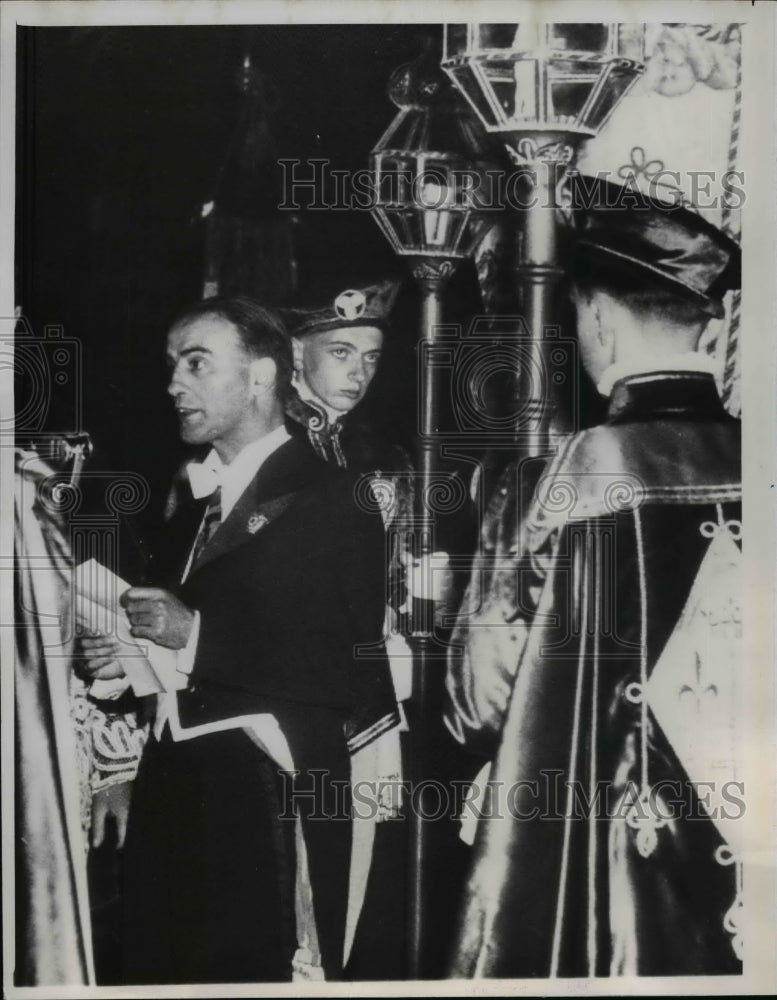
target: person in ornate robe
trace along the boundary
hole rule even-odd
[[[731,974],[742,972],[740,821],[744,810],[737,732],[741,657],[740,543],[741,521],[740,427],[720,401],[708,358],[694,351],[710,317],[722,317],[724,293],[739,286],[740,250],[728,237],[684,207],[667,208],[631,192],[626,202],[607,183],[596,180],[588,202],[577,207],[573,278],[582,363],[610,404],[605,422],[562,443],[537,485],[527,512],[519,504],[524,471],[517,464],[507,470],[490,504],[469,588],[459,615],[447,677],[446,722],[456,738],[493,763],[481,788],[473,855],[448,971],[455,977],[492,977]]]
[[[17,986],[95,984],[92,932],[100,938],[99,913],[91,920],[86,858],[90,844],[97,848],[103,841],[107,818],[116,822],[119,847],[123,843],[131,787],[145,740],[145,731],[132,710],[96,697],[97,692],[79,676],[74,633],[73,559],[66,515],[68,492],[56,493],[63,485],[62,471],[46,464],[36,451],[17,449],[15,453],[15,525],[14,548],[15,648],[14,681],[15,818],[17,838],[15,847],[16,945],[14,980]]]
[[[283,400],[291,374],[291,347],[277,316],[247,299],[208,299],[189,310],[168,333],[170,386],[185,443],[212,446],[207,458],[189,469],[190,492],[167,524],[167,545],[150,571],[165,587],[131,588],[123,597],[134,635],[176,650],[181,683],[156,696],[155,719],[134,790],[126,847],[126,979],[133,982],[249,982],[336,978],[342,974],[351,845],[348,743],[398,720],[385,654],[365,661],[359,654],[364,647],[381,650],[384,603],[384,544],[381,517],[356,503],[352,477],[319,461],[306,445],[292,439],[284,425]],[[112,674],[111,652],[94,640],[91,667],[99,676]]]

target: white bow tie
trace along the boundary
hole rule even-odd
[[[210,495],[221,486],[221,478],[218,470],[208,463],[190,462],[186,468],[192,492],[195,499],[200,499]]]

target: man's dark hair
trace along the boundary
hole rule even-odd
[[[205,316],[216,316],[229,322],[237,331],[245,350],[254,357],[260,358],[269,357],[276,363],[276,391],[279,398],[284,401],[290,390],[293,367],[291,343],[281,318],[275,311],[265,308],[251,298],[244,296],[233,297],[216,296],[201,300],[179,315],[173,325],[173,329],[185,325]]]
[[[659,280],[652,280],[641,273],[622,271],[588,258],[579,258],[574,262],[572,281],[577,292],[587,300],[593,291],[603,291],[624,304],[639,318],[662,318],[673,325],[693,327],[706,324],[711,318],[694,300]]]

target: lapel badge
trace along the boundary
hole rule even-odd
[[[247,527],[250,534],[255,534],[268,523],[268,518],[263,514],[253,513],[248,521]]]

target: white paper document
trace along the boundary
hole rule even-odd
[[[177,655],[175,651],[158,645],[149,640],[137,640],[131,635],[129,622],[118,598],[131,586],[93,558],[75,567],[76,580],[75,595],[77,624],[88,634],[111,636],[119,643],[122,652],[116,657],[136,695],[141,696],[180,689],[186,686],[187,676],[177,669]]]

